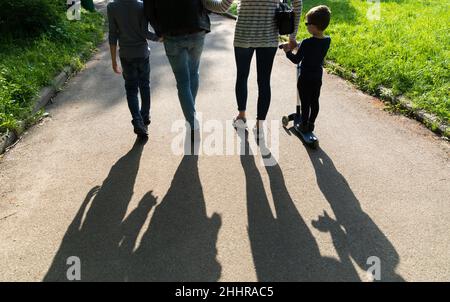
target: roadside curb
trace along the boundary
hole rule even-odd
[[[50,85],[45,87],[40,90],[39,95],[35,100],[34,103],[35,104],[32,110],[32,115],[36,114],[40,110],[52,101],[52,100],[64,85],[70,77],[74,75],[77,72],[70,66],[66,66],[61,73],[56,76],[52,81]],[[0,138],[0,154],[2,154],[16,142],[24,132],[27,127],[26,123],[20,120],[18,128],[14,131],[7,130],[6,134],[2,135]]]

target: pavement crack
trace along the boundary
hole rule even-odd
[[[0,221],[5,220],[8,218],[17,214],[17,212],[10,214],[1,218],[0,217]]]

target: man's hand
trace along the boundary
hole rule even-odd
[[[112,64],[113,71],[117,74],[119,74],[119,76],[122,72],[121,68],[118,66],[117,61],[113,61]]]

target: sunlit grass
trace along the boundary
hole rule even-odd
[[[103,37],[103,18],[101,14],[84,12],[82,21],[76,22],[71,22],[64,20],[58,26],[52,27],[52,30],[36,38],[26,40],[1,40],[0,45],[0,133],[7,129],[14,130],[17,126],[17,122],[29,118],[33,105],[33,101],[42,87],[50,83],[51,79],[66,66],[70,65],[76,69],[80,69],[83,63],[89,56]]]
[[[373,94],[377,94],[380,85],[391,89],[395,95],[403,95],[412,100],[416,108],[425,110],[436,115],[444,122],[450,123],[450,74],[449,70],[450,46],[450,0],[381,0],[380,20],[369,20],[367,14],[370,4],[365,0],[304,0],[303,17],[311,7],[322,4],[329,6],[332,11],[332,22],[326,33],[332,37],[332,45],[327,58],[341,66],[349,72],[356,75],[355,83],[362,89]],[[308,36],[302,21],[297,39],[302,39]]]

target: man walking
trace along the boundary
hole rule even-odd
[[[145,12],[158,36],[163,37],[166,54],[170,63],[176,79],[179,99],[185,118],[191,130],[191,140],[194,136],[199,127],[196,118],[195,102],[199,85],[199,65],[204,43],[205,34],[210,32],[211,28],[211,23],[208,14],[208,10],[215,12],[226,12],[232,4],[233,0],[144,0]]]

